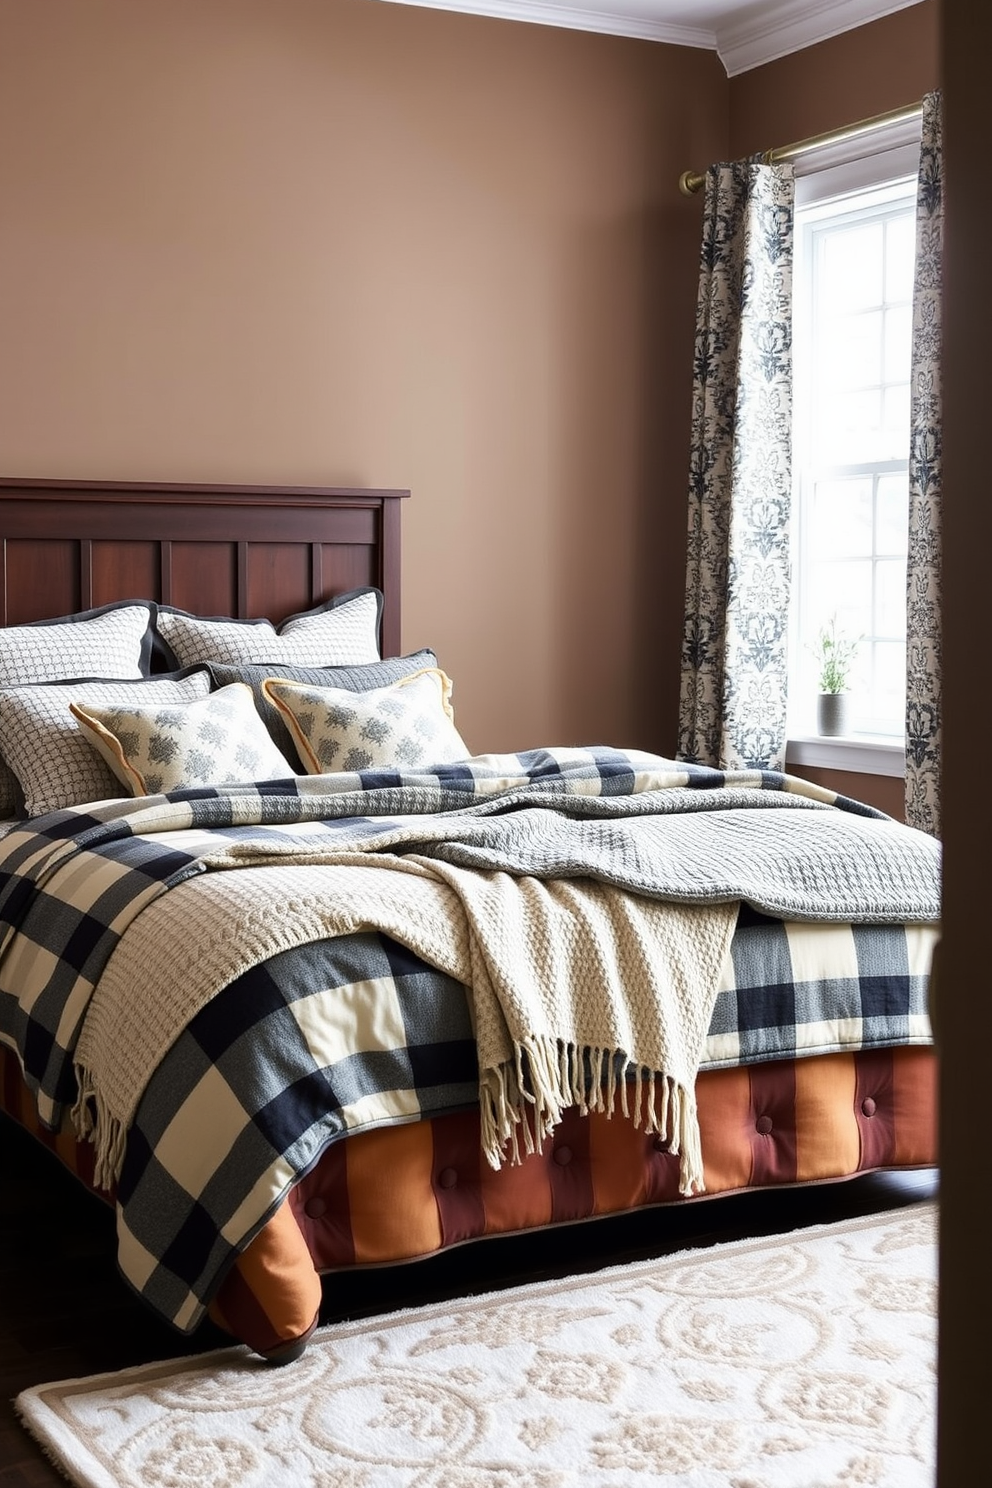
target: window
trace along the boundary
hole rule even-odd
[[[891,756],[900,751],[904,734],[906,545],[907,541],[910,368],[917,145],[913,143],[839,167],[835,164],[797,180],[794,293],[794,508],[793,602],[790,620],[790,741],[814,737],[818,668],[812,647],[821,628],[830,625],[859,644],[851,678],[851,733],[854,744],[888,746]],[[846,747],[834,744],[831,759],[817,760],[807,753],[805,762],[859,766],[836,755]],[[799,760],[802,755],[791,744],[789,758]],[[884,769],[877,759],[861,768]]]

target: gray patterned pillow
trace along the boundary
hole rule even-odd
[[[229,663],[266,662],[313,666],[366,664],[380,660],[378,634],[383,594],[377,589],[369,587],[344,594],[313,610],[288,617],[277,627],[267,620],[243,620],[201,617],[168,606],[157,606],[155,628],[180,667],[210,661]]]
[[[269,678],[263,684],[263,692],[282,713],[308,773],[313,774],[382,769],[411,771],[466,758],[471,754],[456,730],[450,701],[451,681],[440,669],[426,668],[383,688],[358,693]]]
[[[121,797],[120,783],[85,739],[69,708],[72,701],[98,705],[130,704],[140,697],[142,704],[165,705],[192,701],[209,694],[211,682],[206,667],[172,677],[117,681],[85,680],[0,689],[0,749],[14,771],[28,817],[92,801]]]
[[[277,747],[305,773],[305,766],[298,760],[294,743],[280,711],[266,696],[263,689],[264,681],[270,677],[349,691],[363,692],[380,688],[423,669],[438,666],[434,651],[424,649],[403,657],[394,657],[366,665],[343,667],[309,667],[273,664],[249,664],[233,665],[214,662],[208,663],[215,687],[221,687],[240,680],[251,687],[255,705]]]
[[[74,677],[139,678],[149,673],[152,635],[152,608],[149,602],[126,601],[52,620],[0,628],[0,688]],[[16,778],[5,758],[0,761],[0,817],[10,816],[16,808],[18,794]]]
[[[194,702],[145,706],[99,706],[74,700],[69,707],[88,741],[133,796],[151,795],[192,787],[286,778],[296,771],[274,744],[255,708],[249,686],[235,682]]]

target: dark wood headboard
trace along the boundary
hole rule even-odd
[[[67,614],[126,598],[150,598],[204,615],[265,616],[276,622],[344,591],[371,583],[383,590],[382,655],[400,652],[400,509],[406,490],[0,479],[0,624],[9,625]]]

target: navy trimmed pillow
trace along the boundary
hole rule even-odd
[[[72,702],[97,705],[172,705],[191,702],[211,694],[211,677],[206,667],[196,667],[154,677],[133,679],[80,678],[0,689],[0,749],[12,768],[23,804],[15,802],[29,818],[96,800],[121,798],[122,786],[87,740],[69,709]]]
[[[73,677],[124,679],[139,679],[149,675],[152,663],[154,606],[151,601],[135,599],[121,601],[63,616],[0,628],[0,688],[54,682]],[[6,757],[0,760],[0,817],[11,816],[19,804],[16,778]]]
[[[383,599],[380,589],[367,586],[337,596],[316,608],[289,616],[277,626],[267,619],[243,620],[226,617],[203,617],[168,605],[156,605],[155,631],[173,666],[181,667],[213,661],[234,664],[254,661],[311,666],[368,664],[380,660],[379,631]]]

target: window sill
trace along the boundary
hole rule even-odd
[[[786,746],[786,770],[795,765],[831,769],[882,776],[903,777],[905,772],[905,752],[903,744],[894,740],[869,736],[827,737],[811,735],[788,739]]]

